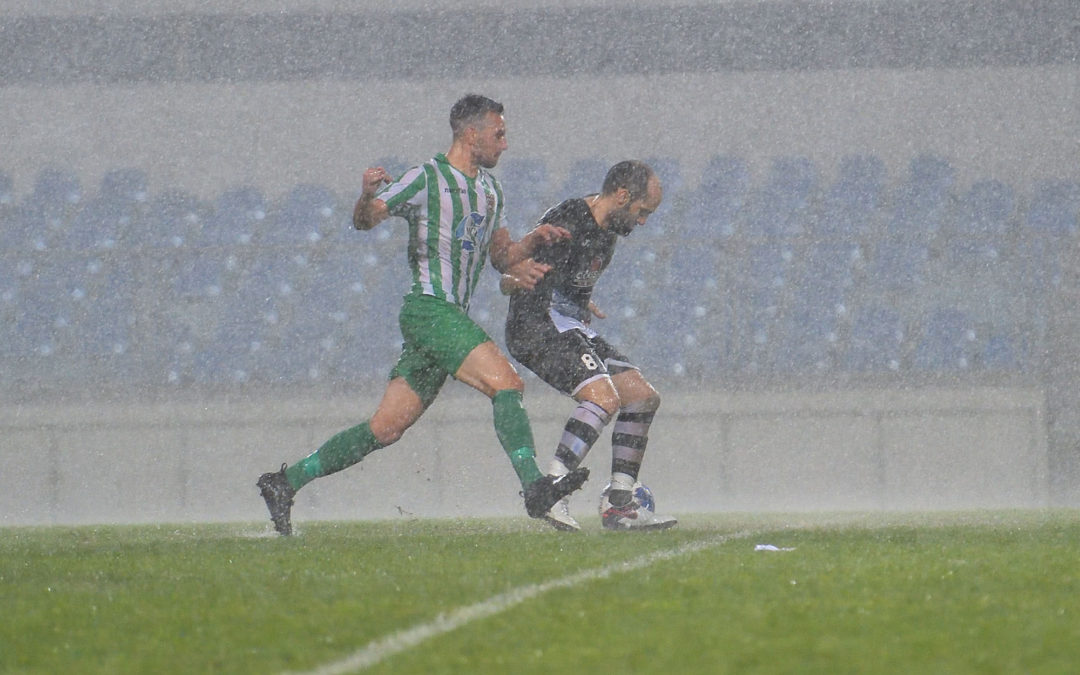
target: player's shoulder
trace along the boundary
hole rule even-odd
[[[541,222],[559,225],[566,227],[576,226],[584,222],[591,215],[586,201],[582,198],[570,198],[550,207],[541,218]]]

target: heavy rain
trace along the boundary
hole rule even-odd
[[[306,454],[373,411],[400,346],[396,312],[409,285],[404,222],[397,218],[360,233],[349,224],[365,167],[381,166],[396,174],[447,149],[447,110],[463,93],[479,92],[505,104],[509,147],[494,171],[505,188],[509,226],[517,239],[557,201],[598,191],[607,166],[628,157],[649,161],[664,183],[664,203],[643,228],[621,242],[593,297],[608,315],[601,330],[635,360],[663,395],[640,478],[669,512],[1076,506],[1080,503],[1080,278],[1080,8],[1075,2],[845,1],[650,2],[422,1],[27,0],[2,3],[0,17],[0,525],[267,520],[255,483],[259,474]],[[487,400],[450,382],[431,410],[400,442],[297,496],[295,520],[523,515],[517,489],[493,430]],[[570,408],[569,401],[520,367],[542,467],[551,456]],[[481,282],[469,314],[501,345],[506,301],[491,270]],[[604,477],[609,455],[606,437],[587,460]],[[574,502],[593,509],[601,488],[591,483]]]

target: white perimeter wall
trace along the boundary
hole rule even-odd
[[[642,480],[652,487],[663,510],[673,512],[998,508],[1048,505],[1047,447],[1042,393],[1028,390],[977,389],[788,394],[705,394],[667,397],[654,425]],[[338,431],[364,419],[376,403],[375,399],[314,401],[9,408],[0,412],[0,526],[165,521],[268,521],[254,482],[259,474],[302,457]],[[316,481],[298,494],[295,520],[523,515],[517,482],[492,430],[490,403],[456,382],[402,441],[342,473]],[[533,391],[525,396],[545,467],[571,406],[569,399]],[[606,433],[586,462],[595,475],[573,502],[579,515],[590,514],[609,473],[610,443]]]
[[[817,161],[827,181],[844,153],[875,153],[885,161],[894,180],[905,176],[910,158],[925,151],[945,155],[960,170],[960,184],[995,177],[1024,192],[1037,180],[1080,179],[1080,69],[1065,67],[934,70],[865,70],[668,75],[663,77],[549,78],[390,82],[310,82],[226,85],[188,84],[113,86],[0,87],[0,168],[14,176],[16,192],[26,194],[40,168],[51,163],[77,170],[88,193],[95,192],[106,169],[129,166],[147,169],[153,191],[175,186],[209,198],[236,184],[253,184],[275,197],[302,182],[324,183],[349,199],[357,192],[362,168],[390,154],[415,164],[449,147],[448,110],[455,99],[467,91],[480,91],[507,104],[510,149],[505,157],[544,157],[557,179],[575,158],[598,156],[614,161],[628,157],[668,156],[680,159],[687,184],[695,186],[710,155],[735,152],[749,159],[755,171],[763,172],[774,155],[803,154]]]

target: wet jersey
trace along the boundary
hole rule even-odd
[[[594,286],[612,259],[618,235],[600,227],[583,197],[564,201],[546,212],[540,222],[560,226],[571,232],[571,238],[541,248],[532,257],[539,262],[549,264],[552,268],[532,291],[521,291],[511,296],[507,325],[509,330],[526,330],[539,319],[550,319],[561,332],[575,327],[590,335],[595,334],[587,327],[591,317],[588,307]]]
[[[499,182],[482,168],[475,178],[470,178],[452,166],[441,152],[431,160],[408,170],[399,178],[379,191],[377,197],[386,203],[390,215],[403,217],[409,224],[408,260],[412,275],[411,293],[435,296],[466,309],[484,266],[493,232],[501,226],[503,214],[503,197]]]

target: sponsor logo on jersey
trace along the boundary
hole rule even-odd
[[[454,231],[454,236],[461,241],[462,249],[468,252],[472,252],[483,243],[487,228],[484,225],[485,217],[479,213],[471,212],[460,221]]]
[[[598,256],[591,259],[588,269],[577,272],[573,277],[572,284],[576,287],[590,287],[594,286],[602,273],[603,263],[603,258]]]

